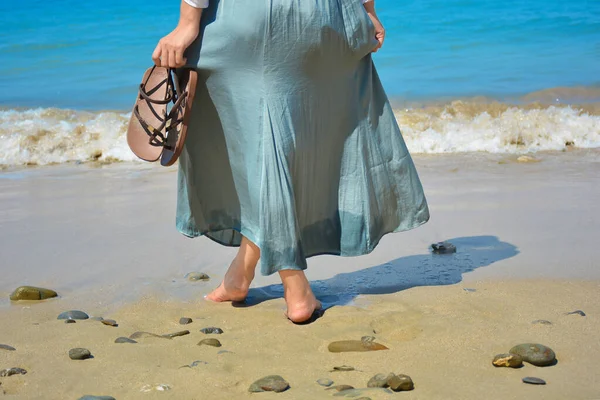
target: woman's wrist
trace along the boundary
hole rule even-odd
[[[187,0],[182,0],[180,10],[180,17],[178,26],[184,28],[192,28],[199,29],[202,12],[204,8],[198,8],[194,6],[189,4]]]

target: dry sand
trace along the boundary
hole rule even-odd
[[[406,393],[364,392],[370,399],[600,399],[600,383],[597,378],[600,355],[600,273],[597,258],[600,216],[595,212],[600,190],[600,152],[590,151],[559,154],[537,154],[538,163],[517,163],[515,157],[472,155],[445,157],[415,157],[432,210],[432,221],[415,231],[386,236],[372,254],[358,258],[318,257],[310,260],[308,274],[318,295],[329,308],[324,317],[309,326],[296,326],[287,321],[276,276],[256,278],[247,307],[211,304],[200,298],[219,282],[234,251],[204,239],[188,240],[174,231],[174,171],[121,165],[95,169],[84,166],[11,171],[0,173],[0,297],[0,343],[15,346],[17,351],[0,350],[0,368],[23,367],[29,373],[0,379],[6,399],[76,399],[84,394],[111,395],[118,399],[239,399],[250,397],[289,399],[325,399],[334,396],[314,382],[321,377],[362,388],[373,374],[391,372],[409,374],[415,382],[416,390]],[[556,350],[558,365],[543,368],[527,365],[520,369],[493,368],[491,361],[495,354],[506,352],[514,345],[526,342],[542,343]],[[329,354],[327,344],[334,340],[357,339],[372,334],[390,350],[365,353]],[[8,294],[23,283],[56,289],[62,297],[39,303],[9,303]],[[286,393],[248,394],[247,389],[254,380],[268,374],[281,374],[292,386]],[[93,320],[67,324],[55,319],[59,312],[74,308],[119,321],[119,327],[110,327]],[[142,330],[162,334],[189,328],[192,334],[174,339],[143,339],[137,344],[114,344],[114,338]],[[206,336],[198,331],[207,325],[223,328],[221,349],[195,345]],[[458,245],[457,255],[433,256],[426,250],[430,243],[446,239]],[[88,347],[95,358],[83,361],[71,361],[66,353],[73,347]],[[214,278],[209,282],[187,282],[182,276],[193,270],[204,271]],[[547,386],[530,386],[520,382],[525,375],[546,379]],[[170,391],[142,393],[143,385],[169,384]],[[329,372],[335,365],[352,365],[357,372]],[[182,315],[195,319],[191,325],[182,326],[177,323]],[[577,309],[585,310],[587,317],[564,314]],[[178,368],[197,360],[206,361],[193,368]],[[538,319],[550,320],[552,325],[531,324]]]

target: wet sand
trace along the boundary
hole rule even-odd
[[[401,397],[420,399],[478,399],[483,398],[600,399],[600,385],[595,378],[600,351],[600,276],[595,249],[599,233],[600,216],[594,212],[600,189],[600,153],[596,151],[537,154],[539,162],[518,163],[515,156],[468,155],[415,157],[432,211],[432,221],[415,231],[386,236],[372,254],[358,258],[317,257],[310,260],[308,274],[320,299],[329,307],[323,318],[308,326],[294,326],[283,317],[285,307],[276,276],[256,278],[246,308],[211,304],[200,299],[218,283],[236,249],[224,248],[204,238],[190,240],[174,231],[175,170],[130,165],[49,167],[0,173],[0,242],[2,246],[0,292],[0,343],[16,347],[17,351],[0,350],[0,369],[19,366],[29,371],[26,375],[0,378],[6,399],[75,399],[85,394],[111,395],[118,399],[157,398],[181,399],[275,397],[283,399],[330,398],[334,395],[314,382],[321,377],[362,388],[375,373],[403,373],[412,376],[416,389],[409,393],[364,392],[371,400]],[[524,341],[542,343],[554,349],[559,362],[553,367],[494,368],[491,359]],[[358,338],[371,334],[391,350],[377,352],[332,354],[327,351],[329,341]],[[9,303],[8,294],[24,283],[58,290],[60,298],[39,303]],[[255,378],[278,373],[289,381],[292,389],[280,394],[250,394],[246,391]],[[137,344],[114,344],[114,338],[142,330],[162,334],[189,328],[192,334],[174,339],[143,339]],[[56,320],[57,314],[73,308],[119,321],[116,329],[91,320],[69,324]],[[221,326],[223,347],[218,349],[195,345],[206,336],[198,331],[205,326]],[[430,255],[428,245],[444,239],[456,244],[458,253],[448,256]],[[72,362],[66,353],[73,347],[90,348],[94,359]],[[183,276],[190,271],[204,271],[213,278],[208,282],[187,282]],[[538,376],[549,383],[541,387],[521,384],[523,376]],[[145,385],[169,384],[170,391],[144,393],[139,390]],[[334,366],[347,364],[359,371],[329,373]],[[177,321],[184,316],[194,318],[192,325],[180,326]],[[192,368],[178,368],[197,360],[208,362]],[[564,314],[579,309],[586,311],[586,317]],[[538,319],[550,320],[552,325],[531,324]]]

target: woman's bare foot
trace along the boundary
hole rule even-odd
[[[207,295],[206,299],[216,302],[239,301],[243,301],[246,297],[248,293],[250,285],[255,275],[255,271],[260,255],[260,249],[247,239],[243,237],[238,253],[232,262],[220,286]]]
[[[293,270],[283,270],[279,272],[284,288],[284,296],[287,306],[287,316],[293,323],[301,323],[310,320],[316,310],[321,310],[321,303],[317,300],[303,271]]]

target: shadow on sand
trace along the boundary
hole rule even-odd
[[[338,305],[345,305],[350,303],[360,294],[389,294],[419,286],[428,286],[449,285],[461,282],[463,274],[474,270],[514,256],[519,253],[517,247],[509,243],[503,242],[494,236],[474,236],[451,239],[447,240],[457,247],[457,253],[445,255],[424,254],[402,257],[383,264],[348,273],[343,273],[325,280],[312,281],[311,285],[318,299],[322,302],[325,309]],[[278,284],[251,289],[245,303],[237,306],[252,306],[271,299],[283,297],[283,286]]]

